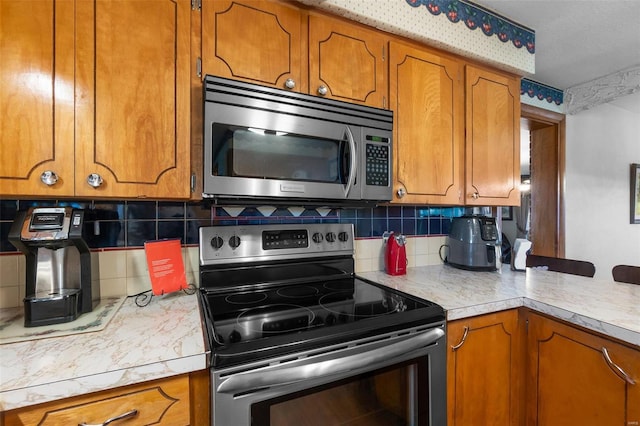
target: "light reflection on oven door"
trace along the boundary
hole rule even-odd
[[[420,418],[428,419],[428,395],[422,395],[416,384],[421,381],[420,374],[426,376],[426,358],[422,361],[414,361],[379,370],[329,384],[260,402],[254,403],[251,408],[252,425],[259,426],[336,426],[340,425],[359,426],[415,426],[429,423],[425,421],[420,422]],[[424,401],[421,407],[418,401]]]

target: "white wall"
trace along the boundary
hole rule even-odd
[[[617,264],[640,265],[640,224],[630,224],[630,163],[640,163],[640,92],[623,98],[618,102],[601,105],[574,115],[567,115],[566,142],[566,257],[591,261],[596,265],[596,278],[611,278],[611,268]]]

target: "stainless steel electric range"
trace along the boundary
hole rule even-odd
[[[354,237],[352,224],[288,224],[282,225],[216,226],[200,228],[200,296],[211,350],[212,424],[216,426],[335,425],[446,425],[446,362],[444,310],[438,305],[358,277],[354,272]]]

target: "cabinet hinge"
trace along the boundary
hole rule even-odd
[[[383,96],[383,109],[387,109],[387,105],[386,98],[387,97]]]
[[[193,173],[191,174],[190,185],[190,190],[193,194],[195,192],[196,186],[196,178],[197,180],[195,173]]]
[[[382,61],[386,61],[386,50],[385,46],[382,46]]]
[[[191,0],[191,4],[192,10],[201,10],[202,2],[202,0]]]
[[[196,60],[196,74],[198,78],[201,78],[202,76],[202,61],[200,57],[199,56]]]

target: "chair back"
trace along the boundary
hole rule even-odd
[[[544,268],[553,271],[589,277],[593,277],[595,274],[595,267],[593,263],[586,261],[552,257],[528,254],[526,260],[526,266],[533,268]]]
[[[617,265],[612,268],[612,273],[614,281],[627,283],[634,284],[640,284],[640,266],[621,265]]]

